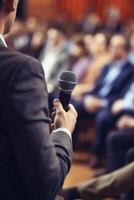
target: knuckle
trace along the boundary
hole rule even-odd
[[[75,115],[76,117],[78,114],[75,108],[74,108],[73,112]]]
[[[57,113],[58,115],[62,115],[64,113],[60,110],[58,110]]]

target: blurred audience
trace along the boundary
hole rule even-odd
[[[110,108],[112,103],[118,98],[121,93],[123,89],[122,85],[127,85],[129,80],[133,77],[134,73],[134,69],[132,65],[128,62],[127,56],[128,52],[128,47],[127,42],[123,36],[121,35],[116,35],[111,38],[110,45],[110,50],[111,58],[110,63],[107,64],[102,71],[93,88],[91,89],[86,93],[81,101],[76,101],[75,99],[74,103],[79,114],[78,119],[77,127],[76,128],[76,133],[78,128],[79,131],[80,125],[82,120],[87,119],[95,118],[96,126],[96,137],[98,142],[98,135],[100,135],[100,130],[102,133],[101,129],[100,124],[102,125],[102,119],[105,117],[107,121],[107,113],[105,114],[106,111]],[[95,143],[95,151],[96,153],[100,153],[100,149],[96,148],[97,145],[98,148],[98,144],[96,145],[96,140]],[[104,119],[104,127],[106,130],[106,124]]]
[[[70,53],[72,57],[73,63],[71,66],[70,70],[74,72],[76,74],[78,83],[80,83],[83,78],[84,75],[85,77],[86,71],[87,71],[91,61],[90,56],[87,49],[86,48],[86,47],[83,40],[79,40],[75,42],[74,42],[70,48]]]
[[[85,33],[95,33],[97,31],[101,30],[102,26],[102,22],[100,16],[95,12],[93,11],[89,13],[84,20],[82,26],[82,31]]]
[[[114,80],[112,80],[112,76],[112,75],[107,77],[110,82],[110,78],[111,79],[115,87],[111,97],[109,100],[109,105],[102,109],[100,111],[96,117],[95,124],[96,134],[94,143],[93,148],[93,150],[96,155],[94,166],[98,166],[99,164],[100,156],[102,161],[102,156],[105,151],[105,140],[106,136],[113,127],[114,123],[117,119],[116,116],[120,111],[121,107],[119,107],[121,102],[122,101],[117,101],[124,90],[124,88],[128,86],[129,82],[133,79],[134,75],[134,68],[129,62],[127,58],[128,47],[127,46],[127,42],[123,36],[117,35],[117,36],[112,37],[110,46],[112,55],[115,61],[113,64],[112,71]],[[133,91],[133,87],[130,87],[130,91],[126,95],[126,105],[127,108],[127,104],[131,107],[129,104],[131,100],[130,97],[132,95]],[[108,83],[109,82],[105,83],[104,89],[108,87]],[[105,91],[106,90],[101,90],[101,92]]]
[[[11,34],[6,36],[6,40],[8,44],[9,47],[13,49],[21,52],[27,54],[36,58],[38,58],[38,57],[43,46],[45,42],[45,32],[46,30],[45,23],[43,23],[43,27],[41,23],[39,23],[35,17],[28,17],[24,24],[22,21],[16,21],[12,31]]]
[[[110,6],[107,10],[106,15],[105,30],[111,33],[116,33],[120,32],[122,27],[121,20],[121,14],[119,9],[115,6]]]
[[[134,124],[134,19],[129,19],[123,23],[120,11],[117,7],[112,5],[105,11],[105,19],[103,19],[94,11],[88,11],[79,22],[72,22],[69,16],[64,13],[53,21],[43,20],[39,21],[34,17],[29,17],[21,21],[17,21],[14,26],[11,34],[5,36],[7,42],[9,47],[26,54],[33,56],[41,61],[45,72],[48,87],[51,111],[53,98],[57,97],[58,79],[60,72],[64,70],[70,70],[76,73],[78,84],[72,94],[72,101],[76,107],[79,114],[78,121],[75,132],[73,136],[77,146],[77,133],[79,133],[81,129],[81,122],[93,119],[95,126],[95,138],[92,145],[93,160],[92,158],[89,166],[98,167],[102,166],[102,160],[107,158],[107,163],[106,170],[111,172],[134,160],[134,145],[133,140]],[[131,194],[131,198],[126,195],[126,200],[133,199]]]
[[[74,99],[78,100],[82,99],[84,94],[89,91],[89,88],[93,88],[95,83],[101,72],[104,66],[109,62],[110,56],[108,50],[108,40],[105,34],[101,33],[98,33],[93,36],[89,35],[85,35],[84,39],[85,45],[89,53],[90,57],[90,61],[91,61],[88,68],[87,68],[86,72],[79,83],[76,87],[72,95]]]
[[[108,171],[110,171],[110,172],[115,170],[118,169],[126,164],[126,162],[132,162],[134,159],[134,116],[127,115],[123,115],[122,118],[121,116],[117,122],[117,127],[118,129],[109,134],[109,135],[107,139],[107,147],[108,165]],[[127,161],[126,159],[127,157]]]
[[[103,110],[101,110],[96,119],[96,135],[94,144],[93,148],[94,152],[96,155],[96,165],[99,165],[99,161],[101,161],[106,149],[105,148],[106,142],[106,138],[109,132],[114,129],[116,128],[116,124],[121,116],[128,114],[130,115],[134,115],[134,81],[131,82],[130,80],[126,87],[118,98],[114,101],[110,107]],[[132,79],[133,77],[134,75],[132,75]],[[134,73],[133,71],[132,73]],[[131,80],[131,76],[130,79]],[[126,122],[127,124],[127,121]]]
[[[48,84],[48,91],[51,92],[53,91],[56,86],[57,88],[58,82],[58,78],[60,73],[64,70],[68,70],[70,66],[70,56],[68,46],[68,44],[65,31],[62,26],[52,26],[54,27],[50,27],[47,32],[47,39],[44,47],[40,54],[40,60],[43,66],[45,72],[47,84]]]

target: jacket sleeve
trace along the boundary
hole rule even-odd
[[[50,136],[49,131],[48,99],[46,85],[45,81],[44,74],[41,64],[37,61],[31,58],[30,58],[22,64],[16,70],[13,75],[9,90],[8,98],[7,115],[8,120],[7,123],[9,139],[17,165],[27,196],[29,200],[53,200],[61,188],[65,178],[69,170],[71,165],[72,151],[72,144],[71,140],[67,134],[60,132],[56,132]]]
[[[79,185],[77,189],[78,189],[79,192],[81,197],[85,200],[89,200],[90,199],[95,200],[99,200],[103,198],[113,197],[122,193],[126,192],[131,189],[134,188],[134,162],[127,166],[112,173],[95,179],[94,180],[85,182]]]

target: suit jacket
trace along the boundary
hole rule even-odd
[[[38,61],[30,57],[13,51],[3,46],[0,46],[0,200],[53,200],[59,191],[70,168],[72,155],[72,142],[68,135],[63,132],[57,132],[53,134],[49,135],[49,123],[48,98],[43,68]]]
[[[115,101],[119,96],[122,92],[124,88],[133,77],[134,75],[134,67],[128,62],[126,62],[122,68],[122,72],[120,74],[113,83],[112,82],[111,88],[109,92],[106,96],[106,98],[108,101],[109,105]],[[99,97],[99,92],[103,86],[103,84],[104,80],[108,73],[110,69],[110,65],[107,65],[102,71],[101,75],[100,76],[96,82],[95,87],[90,93],[91,94]]]
[[[113,197],[120,194],[128,191],[129,190],[134,189],[134,162],[132,162],[132,163],[123,168],[116,171],[110,174],[102,176],[91,181],[87,181],[79,185],[78,186],[77,188],[79,192],[82,199],[85,200],[98,200],[109,197]]]

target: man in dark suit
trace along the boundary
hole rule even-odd
[[[49,136],[49,126],[48,101],[46,85],[43,70],[41,65],[37,60],[22,54],[15,52],[8,48],[2,35],[8,32],[11,28],[15,18],[18,0],[0,0],[0,78],[0,199],[3,200],[54,200],[61,188],[65,178],[71,166],[72,150],[71,132],[73,131],[75,125],[77,113],[71,105],[69,111],[65,113],[58,99],[54,101],[55,115],[52,126],[54,127],[53,133]]]
[[[124,119],[125,120],[121,120],[126,123],[129,122],[129,117],[131,120],[131,116],[134,116],[134,80],[133,80],[129,82],[129,83],[126,87],[122,93],[119,98],[115,101],[113,103],[110,108],[106,108],[102,110],[99,112],[97,117],[96,118],[96,135],[94,144],[93,148],[94,152],[97,157],[97,161],[101,160],[103,155],[103,152],[105,152],[106,144],[106,139],[109,133],[113,130],[117,130],[117,122],[122,116]],[[114,143],[111,141],[117,140],[113,138],[120,137],[116,133],[109,138],[110,143]],[[128,117],[123,117],[124,115],[128,115]],[[117,142],[115,142],[117,146]],[[119,161],[118,157],[117,160]],[[125,142],[125,137],[124,140]],[[112,161],[114,164],[113,160]]]

